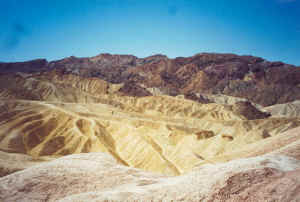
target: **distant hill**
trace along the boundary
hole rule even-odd
[[[0,63],[0,73],[8,73],[21,72],[32,73],[48,71],[59,71],[65,74],[75,74],[86,78],[96,77],[111,83],[119,84],[123,83],[125,87],[122,90],[124,94],[136,96],[146,96],[151,95],[151,90],[155,89],[163,94],[172,95],[172,96],[182,94],[191,99],[200,100],[197,94],[222,94],[230,96],[245,98],[255,103],[265,106],[290,102],[300,99],[300,68],[292,65],[285,64],[281,62],[270,62],[258,57],[248,56],[242,56],[231,54],[200,53],[190,57],[178,57],[174,59],[170,59],[163,55],[156,55],[144,58],[138,58],[132,55],[121,55],[101,54],[94,57],[84,58],[78,58],[73,56],[60,60],[49,62],[43,59],[40,59],[26,62],[10,63]]]

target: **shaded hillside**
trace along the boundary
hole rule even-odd
[[[4,73],[20,71],[21,72],[30,72],[49,71],[55,69],[65,73],[70,73],[86,77],[96,77],[111,83],[124,83],[123,94],[138,96],[145,96],[150,94],[146,89],[156,89],[164,94],[171,95],[183,94],[195,98],[193,95],[201,93],[216,94],[222,94],[237,97],[241,97],[246,98],[255,103],[265,106],[282,103],[289,102],[300,99],[300,68],[279,62],[268,62],[261,58],[250,56],[240,56],[232,54],[222,54],[202,53],[191,57],[170,59],[163,55],[156,55],[145,58],[139,58],[129,55],[119,55],[101,54],[97,56],[88,58],[81,58],[71,57],[56,61],[48,62],[40,60],[22,63],[0,63],[0,72]]]

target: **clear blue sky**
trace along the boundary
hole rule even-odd
[[[263,57],[272,61],[283,61],[291,64],[300,65],[300,0],[0,0],[0,61],[21,61],[39,58],[45,58],[49,60],[59,59],[73,55],[80,57],[93,56],[100,53],[131,54],[141,57],[159,53],[165,54],[172,58],[179,56],[191,56],[200,52],[211,52],[247,54]]]

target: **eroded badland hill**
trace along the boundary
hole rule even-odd
[[[156,55],[145,58],[139,58],[129,55],[117,55],[103,54],[88,58],[71,57],[56,61],[37,60],[19,63],[0,63],[0,177],[0,200],[9,201],[152,201],[300,201],[300,68],[279,62],[269,62],[257,57],[228,54],[215,54],[203,53],[191,57],[170,59],[163,55]]]

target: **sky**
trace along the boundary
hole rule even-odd
[[[25,61],[40,58],[45,58],[49,61],[71,56],[84,57],[94,56],[101,53],[122,54],[130,54],[140,57],[145,57],[156,54],[164,54],[171,58],[180,56],[187,57],[203,52],[230,53],[259,56],[271,61],[281,61],[300,66],[300,0],[0,0],[0,62],[6,62]]]

